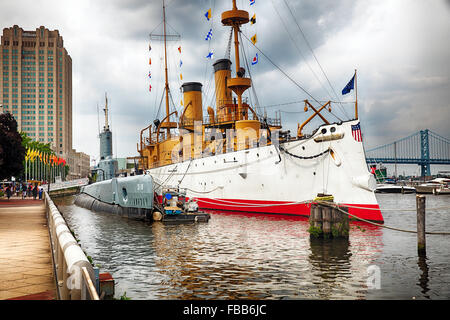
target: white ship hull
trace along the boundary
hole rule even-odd
[[[187,189],[187,197],[198,199],[199,207],[203,209],[225,210],[235,212],[244,212],[309,216],[310,202],[320,194],[334,195],[334,202],[349,207],[350,213],[367,220],[382,222],[383,220],[374,192],[376,185],[374,177],[368,170],[362,143],[353,137],[351,125],[356,125],[360,120],[352,120],[338,124],[323,125],[311,137],[281,144],[279,149],[273,145],[215,155],[186,161],[148,170],[146,174],[151,174],[156,181],[167,186],[177,186]],[[298,158],[298,157],[314,157],[309,159]]]

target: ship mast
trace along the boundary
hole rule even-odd
[[[166,117],[167,117],[166,121],[169,125],[170,124],[170,120],[169,99],[169,91],[168,76],[167,59],[167,55],[166,40],[167,42],[166,35],[166,27],[165,6],[165,1],[163,0],[163,18],[164,32],[163,30],[164,38],[164,42],[165,62],[165,88],[166,108]],[[167,126],[166,130],[167,132],[167,137],[170,137],[170,126]]]
[[[238,10],[236,4],[236,0],[233,0],[233,9],[222,13],[222,23],[227,26],[232,26],[234,34],[235,54],[236,74],[236,78],[232,78],[228,80],[227,87],[231,89],[238,97],[238,120],[246,119],[245,112],[243,108],[242,101],[242,95],[251,85],[251,78],[244,78],[245,71],[240,67],[239,50],[239,41],[238,34],[240,31],[240,25],[245,24],[249,22],[249,13],[243,10]]]

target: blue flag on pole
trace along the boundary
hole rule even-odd
[[[354,83],[355,75],[354,75],[347,85],[346,85],[342,91],[342,95],[344,95],[348,93],[353,89],[354,89]]]
[[[210,29],[205,39],[207,41],[211,39],[212,35],[212,29]]]

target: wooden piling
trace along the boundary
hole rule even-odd
[[[322,229],[322,207],[319,205],[315,205],[314,210],[314,227]]]
[[[426,252],[426,245],[425,222],[425,200],[426,200],[425,196],[421,195],[416,195],[417,220],[417,242],[418,254],[423,256]]]
[[[323,207],[322,210],[322,216],[323,224],[322,228],[324,235],[330,235],[331,233],[331,225],[332,209],[329,207]]]
[[[349,234],[349,222],[348,215],[340,211],[341,210],[348,212],[348,208],[338,208],[323,204],[316,203],[312,204],[310,214],[310,225],[309,232],[311,237],[316,238],[348,238]]]

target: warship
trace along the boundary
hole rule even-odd
[[[234,40],[234,61],[227,57],[213,62],[215,91],[215,107],[204,108],[202,96],[202,82],[187,82],[181,85],[183,97],[181,112],[169,108],[170,90],[168,80],[165,6],[163,1],[165,88],[165,113],[162,120],[156,119],[148,126],[141,130],[137,149],[139,153],[139,168],[157,184],[156,191],[159,199],[163,199],[163,185],[186,190],[186,197],[197,201],[199,208],[240,213],[303,216],[309,216],[312,201],[330,196],[337,205],[348,207],[350,214],[370,221],[383,222],[383,218],[374,193],[377,183],[367,167],[363,145],[356,94],[354,119],[330,123],[322,113],[325,109],[331,111],[331,100],[317,108],[309,101],[305,99],[305,111],[313,111],[312,115],[297,127],[297,132],[293,135],[282,127],[281,116],[269,117],[256,111],[245,95],[252,86],[252,79],[240,59],[242,38],[241,26],[250,21],[248,11],[237,9],[236,0],[232,0],[232,9],[221,13],[221,24],[231,31],[228,52],[232,51],[231,35]],[[304,127],[314,118],[324,121],[310,134],[303,133]]]

